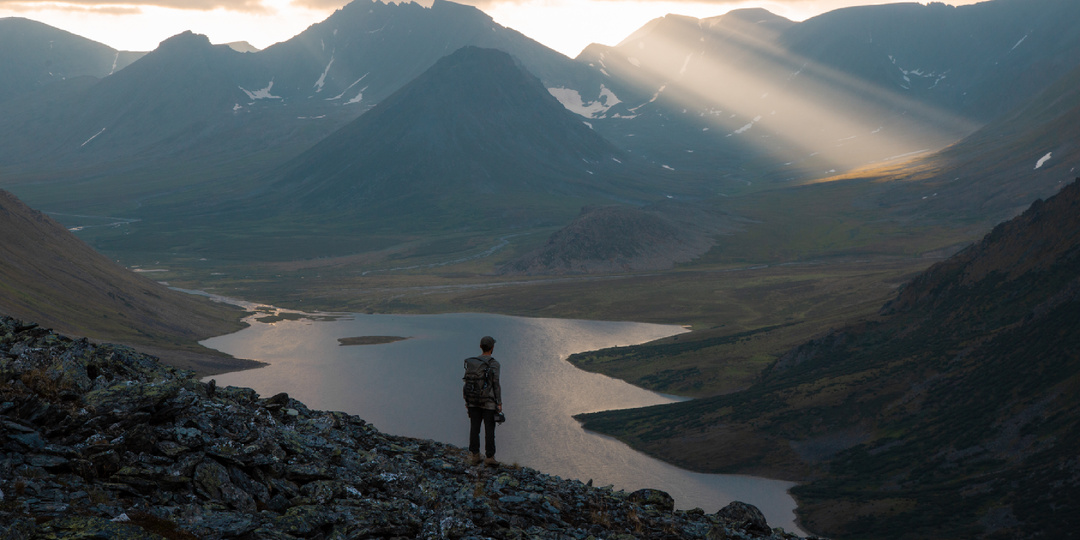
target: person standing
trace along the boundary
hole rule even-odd
[[[495,438],[496,415],[502,412],[502,401],[500,379],[500,363],[491,356],[496,340],[490,336],[485,336],[480,340],[481,356],[465,359],[465,388],[463,392],[470,421],[469,442],[469,449],[473,463],[478,465],[481,461],[490,466],[497,466]],[[482,424],[484,428],[484,448],[486,459],[480,457],[480,430]]]

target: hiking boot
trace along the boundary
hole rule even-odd
[[[495,467],[499,466],[499,462],[492,457],[488,457],[484,460],[484,464],[490,467]]]
[[[469,458],[471,463],[474,465],[480,464],[484,460],[479,453],[471,453]]]

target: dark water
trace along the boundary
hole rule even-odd
[[[644,455],[615,440],[583,430],[571,416],[579,413],[666,403],[679,399],[647,391],[608,377],[581,371],[565,361],[569,354],[606,347],[636,344],[683,332],[680,327],[650,324],[525,318],[480,314],[444,315],[348,315],[335,320],[306,320],[257,323],[237,333],[208,340],[203,344],[236,356],[270,362],[268,367],[215,376],[219,384],[249,387],[266,396],[285,391],[314,409],[339,410],[362,417],[384,432],[436,440],[466,447],[468,421],[461,395],[462,360],[479,352],[479,337],[492,334],[498,341],[493,355],[501,362],[504,409],[508,421],[497,429],[498,459],[561,476],[632,491],[647,487],[664,490],[673,496],[679,509],[699,507],[710,513],[737,499],[759,506],[771,524],[794,532],[794,501],[787,492],[793,483],[746,476],[701,474],[685,471]],[[339,346],[338,338],[359,336],[403,336],[409,340],[380,345]]]

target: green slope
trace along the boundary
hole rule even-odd
[[[841,328],[795,349],[776,362],[759,383],[745,392],[664,407],[584,415],[585,428],[612,434],[654,455],[697,470],[758,473],[807,481],[794,491],[800,502],[800,518],[807,529],[832,536],[858,538],[1065,537],[1080,526],[1075,509],[1080,488],[1075,449],[1080,439],[1078,420],[1080,368],[1080,185],[1077,181],[1046,202],[1036,202],[1025,214],[996,228],[982,242],[933,267],[908,284],[884,310],[882,321]]]

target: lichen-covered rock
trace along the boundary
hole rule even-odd
[[[735,501],[718,511],[717,516],[731,524],[746,531],[762,534],[768,533],[770,529],[764,516],[759,509],[751,505],[739,501]]]
[[[648,488],[629,494],[548,475],[524,467],[472,467],[466,451],[450,445],[383,434],[359,418],[339,412],[313,411],[284,393],[261,400],[253,390],[200,383],[189,373],[168,367],[126,348],[72,340],[8,318],[0,318],[0,527],[0,537],[16,539],[90,538],[320,539],[327,538],[741,538],[796,538],[768,527],[757,508],[737,502],[710,516],[701,510],[677,511],[669,494]]]
[[[629,499],[632,502],[651,507],[651,509],[658,511],[667,512],[673,511],[675,506],[674,499],[667,493],[663,491],[655,489],[646,488],[634,492],[630,494]]]

